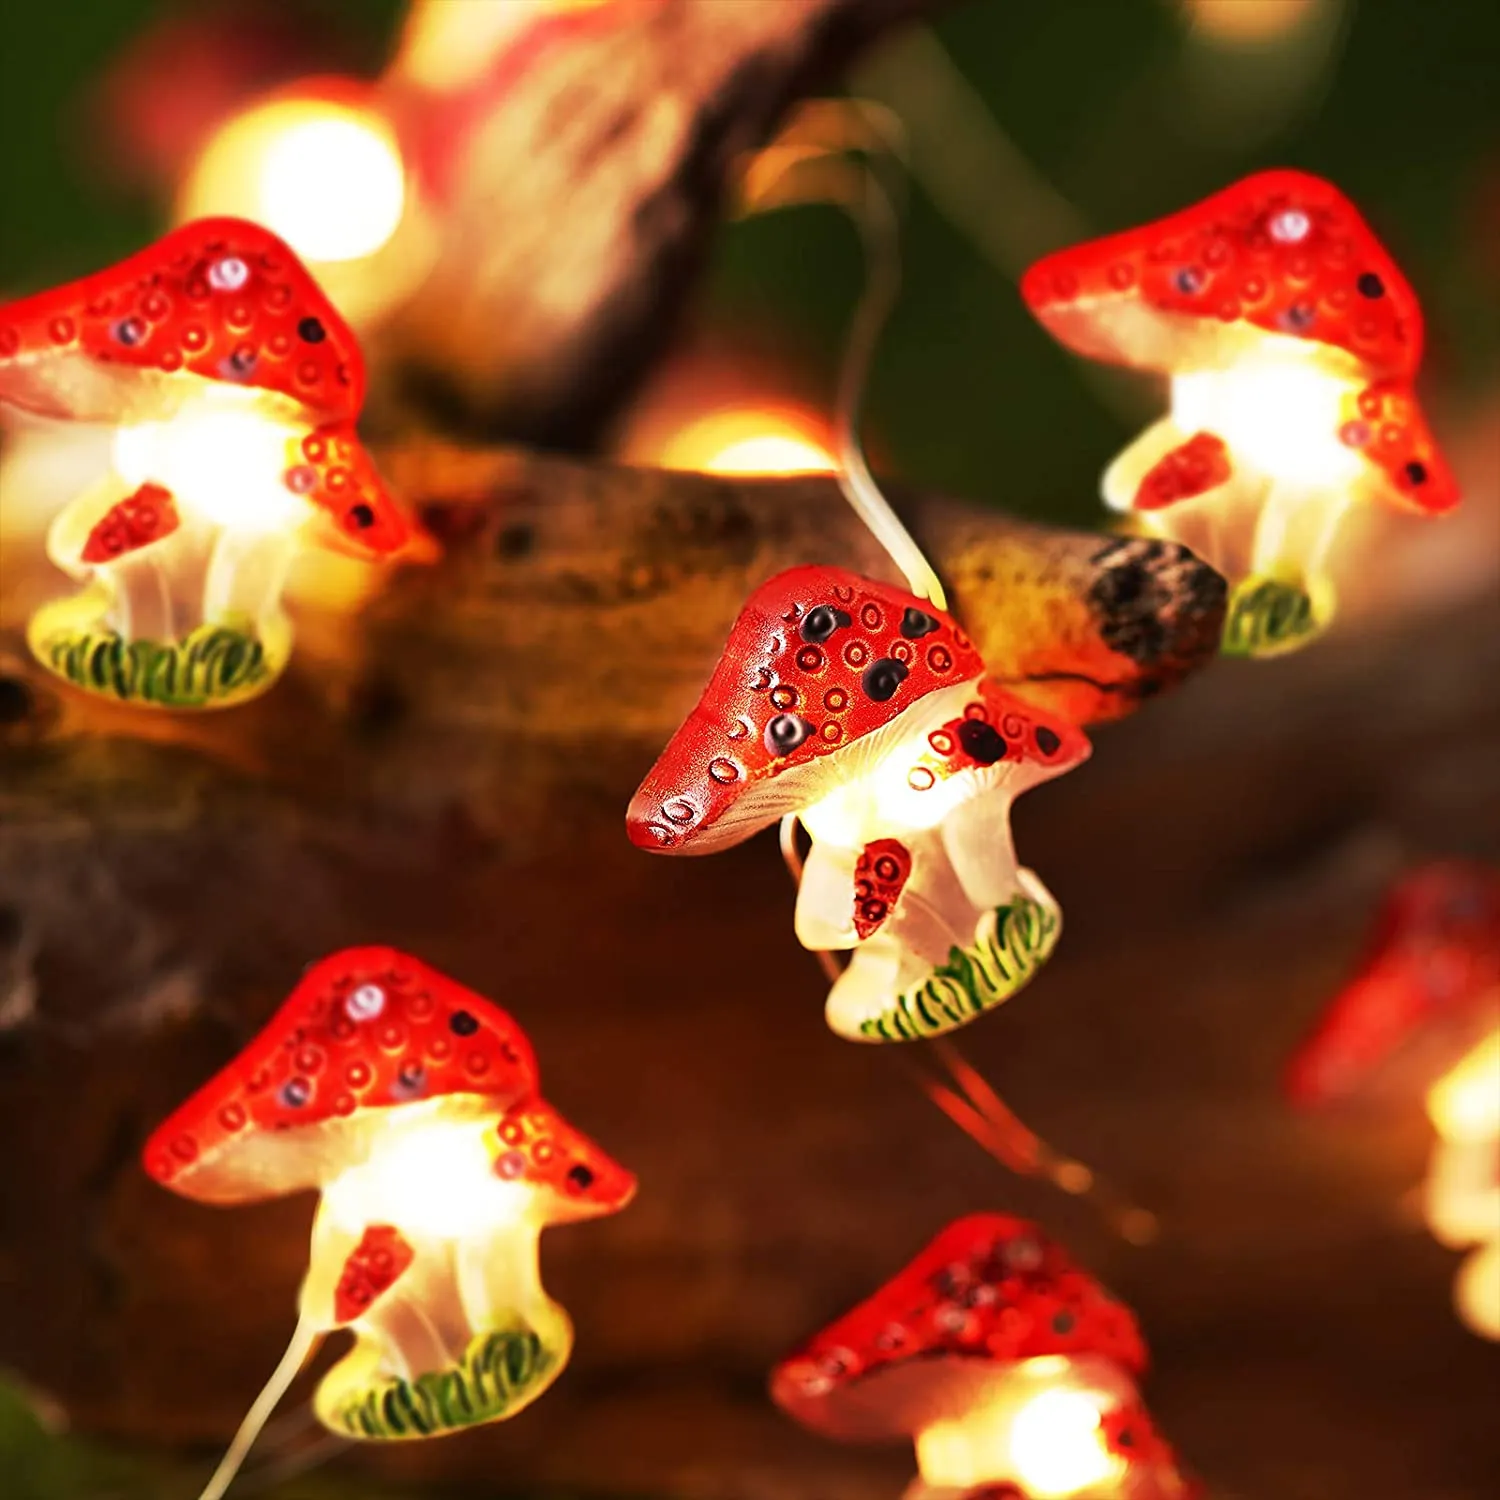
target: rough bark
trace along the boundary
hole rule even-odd
[[[455,197],[440,210],[443,252],[419,294],[377,347],[404,364],[408,384],[485,433],[576,449],[589,442],[665,346],[721,211],[739,156],[767,142],[792,104],[831,85],[859,50],[902,24],[945,8],[940,0],[626,0],[616,25],[601,11],[601,24],[537,53],[500,94],[475,137]]]

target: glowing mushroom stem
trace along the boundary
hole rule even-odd
[[[280,1362],[250,1408],[214,1473],[200,1494],[199,1500],[220,1500],[227,1491],[264,1427],[317,1345],[323,1331],[303,1317],[299,1322]]]
[[[263,637],[268,630],[274,631],[281,620],[280,601],[295,547],[291,535],[263,531],[253,532],[225,529],[218,534],[210,553],[202,585],[201,621],[195,623],[210,623],[229,620],[245,620],[257,623]]]

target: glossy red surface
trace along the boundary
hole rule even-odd
[[[393,1225],[371,1225],[366,1228],[359,1244],[347,1259],[335,1291],[334,1317],[337,1324],[342,1326],[360,1317],[393,1286],[411,1263],[415,1253],[411,1246]]]
[[[1133,502],[1133,508],[1142,511],[1154,511],[1218,488],[1232,477],[1233,468],[1227,446],[1217,434],[1205,431],[1197,433],[1159,460],[1142,479]]]
[[[819,1406],[844,1388],[897,1365],[923,1362],[936,1382],[946,1378],[935,1355],[997,1363],[1010,1363],[1042,1356],[1095,1356],[1111,1360],[1135,1376],[1145,1369],[1148,1354],[1133,1313],[1072,1262],[1066,1252],[1032,1223],[1004,1215],[978,1214],[955,1221],[880,1290],[777,1365],[771,1383],[773,1398],[799,1420],[817,1428]]]
[[[984,662],[954,618],[895,586],[875,582],[839,568],[808,566],[789,570],[763,583],[747,601],[700,702],[660,756],[630,804],[626,822],[632,841],[645,849],[688,853],[754,785],[832,757],[887,725],[927,694],[980,676]],[[713,847],[740,841],[773,820],[747,819]]]
[[[283,395],[318,420],[354,419],[365,396],[365,368],[358,341],[293,252],[270,231],[247,221],[216,217],[190,222],[111,268],[0,307],[0,400],[4,400],[6,367],[16,362],[78,354],[92,361],[173,375],[182,373]],[[61,404],[38,414],[65,418],[74,414]]]
[[[180,522],[171,493],[162,486],[148,482],[112,507],[90,532],[81,554],[81,561],[88,564],[107,564],[169,535],[178,529]]]
[[[1191,206],[1152,223],[1056,252],[1029,268],[1020,289],[1030,309],[1064,344],[1089,357],[1169,372],[1202,366],[1196,353],[1178,365],[1173,352],[1185,324],[1255,329],[1340,350],[1372,377],[1412,377],[1421,362],[1424,323],[1415,292],[1352,203],[1332,184],[1300,171],[1274,170],[1255,174]],[[1190,340],[1188,347],[1200,351],[1203,340]]]
[[[911,872],[911,856],[905,846],[897,839],[881,839],[868,844],[861,853],[855,867],[854,926],[859,939],[865,940],[879,929],[894,906]]]
[[[634,1178],[561,1118],[539,1095],[539,1072],[531,1044],[515,1021],[497,1006],[412,957],[386,947],[347,949],[311,966],[285,1003],[241,1054],[152,1132],[144,1151],[145,1168],[160,1183],[185,1196],[218,1201],[241,1201],[320,1185],[348,1166],[339,1138],[324,1128],[346,1121],[352,1126],[462,1095],[499,1116],[494,1147],[496,1175],[552,1189],[581,1205],[621,1203],[632,1194]],[[280,1137],[275,1176],[239,1172],[235,1159],[262,1136]]]

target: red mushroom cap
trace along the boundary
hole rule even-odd
[[[1424,1089],[1500,1023],[1500,871],[1484,865],[1453,861],[1425,865],[1395,884],[1383,903],[1360,966],[1290,1062],[1286,1082],[1288,1093],[1298,1103],[1315,1106],[1353,1095]]]
[[[867,1440],[914,1435],[932,1421],[978,1400],[998,1369],[1040,1356],[1095,1357],[1110,1361],[1134,1376],[1144,1371],[1148,1356],[1133,1315],[1029,1222],[1003,1215],[979,1214],[953,1222],[883,1289],[834,1323],[777,1366],[770,1382],[773,1399],[803,1424],[836,1438]]]
[[[171,492],[162,486],[147,481],[125,499],[116,503],[90,531],[81,554],[81,562],[95,566],[113,563],[128,554],[161,540],[178,529],[180,521]]]
[[[0,308],[0,402],[46,417],[115,423],[160,416],[173,400],[165,383],[189,378],[261,390],[283,398],[311,421],[352,420],[363,406],[366,373],[358,341],[293,252],[270,231],[248,221],[219,218],[193,221],[111,268]]]
[[[1382,499],[1396,507],[1433,515],[1445,512],[1459,504],[1460,494],[1455,478],[1437,446],[1412,389],[1405,381],[1378,381],[1346,399],[1344,417],[1339,436],[1346,445],[1358,449],[1371,466],[1372,478]]]
[[[908,785],[919,790],[964,773],[989,773],[984,779],[986,786],[1004,780],[1016,795],[1039,783],[1065,773],[1088,758],[1093,748],[1084,732],[1068,720],[1047,713],[1015,696],[987,677],[975,684],[973,696],[961,715],[930,731],[907,772]]]
[[[270,1022],[234,1061],[169,1117],[148,1139],[143,1158],[150,1174],[171,1190],[201,1201],[230,1204],[316,1188],[362,1156],[368,1115],[438,1098],[471,1103],[475,1113],[506,1110],[535,1096],[537,1069],[532,1047],[518,1025],[503,1010],[413,958],[387,947],[347,949],[311,966]]]
[[[1021,294],[1034,314],[1067,348],[1098,360],[1167,373],[1223,366],[1267,333],[1335,348],[1370,376],[1411,378],[1420,364],[1424,323],[1414,291],[1352,204],[1332,184],[1300,171],[1274,170],[1255,174],[1182,211],[1141,227],[1056,252],[1033,265],[1021,280]]]
[[[332,549],[363,557],[390,556],[405,547],[413,538],[413,528],[388,492],[367,449],[362,445],[351,423],[329,423],[291,445],[285,481],[288,487],[322,509],[329,521],[323,536]]]
[[[595,1217],[619,1211],[632,1198],[636,1185],[635,1177],[539,1098],[512,1107],[496,1127],[501,1151],[495,1162],[495,1173],[505,1180],[519,1180],[550,1191],[555,1205],[554,1222]]]
[[[976,678],[984,669],[978,652],[952,617],[900,589],[833,567],[805,566],[785,571],[761,585],[745,605],[700,702],[664,750],[630,803],[626,821],[631,840],[641,847],[672,853],[707,853],[741,841],[777,819],[818,799],[842,779],[850,755],[867,757],[907,709],[931,693]]]

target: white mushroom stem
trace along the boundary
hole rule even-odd
[[[208,560],[202,593],[201,623],[232,621],[262,622],[279,612],[280,600],[294,548],[293,537],[287,533],[239,530],[225,527],[219,531]]]
[[[498,1179],[486,1135],[493,1133],[493,1120],[435,1120],[420,1114],[413,1123],[393,1123],[378,1137],[367,1159],[327,1185],[314,1229],[311,1264],[302,1292],[303,1315],[326,1327],[333,1327],[335,1292],[346,1263],[369,1228],[387,1226],[396,1229],[415,1255],[400,1277],[351,1326],[358,1337],[379,1349],[378,1374],[408,1380],[457,1365],[480,1334],[523,1323],[554,1350],[568,1339],[566,1314],[549,1299],[540,1282],[537,1245],[544,1222],[537,1192],[527,1185]]]

